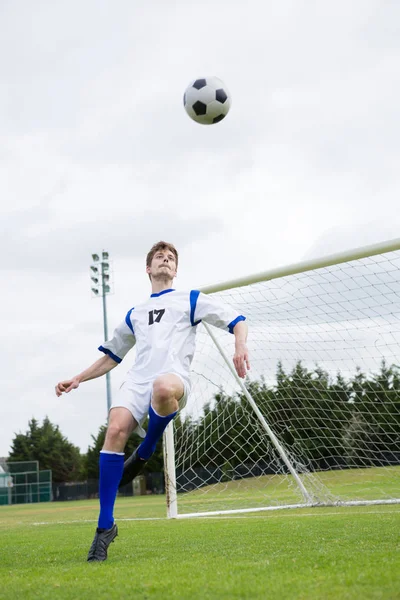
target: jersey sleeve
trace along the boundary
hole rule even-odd
[[[110,357],[118,363],[120,363],[128,352],[135,344],[136,340],[130,316],[133,309],[132,308],[127,314],[125,320],[117,326],[114,331],[112,339],[103,343],[98,349]]]
[[[232,333],[235,326],[239,321],[243,321],[247,318],[242,315],[236,310],[227,304],[223,303],[214,297],[205,294],[193,289],[190,293],[190,304],[191,308],[190,317],[192,325],[197,325],[203,320],[207,323],[222,329],[227,330]]]

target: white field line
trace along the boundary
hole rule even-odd
[[[295,518],[301,517],[336,516],[346,516],[371,515],[382,515],[396,513],[396,512],[400,514],[400,510],[385,510],[385,511],[335,512],[325,512],[321,511],[317,512],[296,514],[259,514],[255,515],[243,514],[237,514],[219,515],[199,517],[192,517],[197,519],[206,520],[214,519],[218,520],[223,519],[252,519],[256,518],[260,519],[273,518],[277,519],[286,517]],[[39,522],[35,522],[31,524],[35,526],[56,525],[62,525],[88,523],[97,523],[97,519],[89,520],[84,519],[80,520],[61,521]],[[146,518],[116,518],[117,523],[123,522],[156,521],[169,521],[166,517],[150,517]]]
[[[97,519],[80,519],[82,520],[59,521],[39,522],[35,522],[31,524],[35,526],[50,525],[63,525],[85,523],[97,523]],[[150,521],[167,520],[167,517],[150,517],[146,518],[121,518],[115,519],[118,523],[122,521]]]
[[[292,514],[272,514],[242,515],[238,514],[234,515],[218,515],[207,517],[199,517],[205,520],[206,519],[225,519],[229,518],[248,519],[252,519],[256,518],[263,519],[267,518],[271,519],[273,518],[277,519],[285,517],[289,517],[293,518],[302,517],[335,516],[355,516],[368,514],[369,515],[381,515],[390,514],[398,512],[400,516],[400,510],[389,510],[385,511],[373,511],[351,512],[334,512],[314,513]]]

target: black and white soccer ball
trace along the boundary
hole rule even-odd
[[[212,124],[220,122],[227,114],[231,105],[231,98],[229,92],[223,82],[215,76],[210,77],[195,79],[186,89],[184,96],[184,106],[187,113],[193,120],[201,124]]]

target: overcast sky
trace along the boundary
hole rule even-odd
[[[69,395],[56,399],[53,385],[80,372],[100,356],[96,348],[103,340],[101,300],[91,298],[89,268],[92,253],[107,249],[112,257],[114,294],[108,298],[109,329],[113,329],[129,309],[151,293],[143,262],[150,245],[162,238],[176,244],[181,254],[176,288],[194,288],[314,257],[400,236],[400,144],[400,4],[394,0],[313,1],[225,0],[214,1],[162,0],[146,2],[83,0],[4,1],[0,2],[0,153],[2,390],[0,424],[0,456],[7,456],[14,433],[26,431],[29,419],[49,417],[84,452],[106,417],[105,378],[87,383]],[[226,119],[215,126],[201,126],[188,119],[181,99],[189,81],[209,75],[220,76],[232,94],[232,108]],[[131,362],[129,357],[111,374],[114,394]]]

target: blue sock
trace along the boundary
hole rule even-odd
[[[162,435],[169,422],[174,418],[177,413],[177,411],[166,416],[161,416],[156,413],[150,404],[149,411],[149,420],[147,432],[145,438],[138,448],[137,452],[139,457],[145,460],[148,460],[154,452],[158,441]]]
[[[112,527],[114,522],[113,511],[119,483],[122,477],[124,462],[124,453],[110,453],[101,451],[99,460],[100,474],[99,489],[100,511],[98,522],[98,527],[104,529],[108,529]]]

